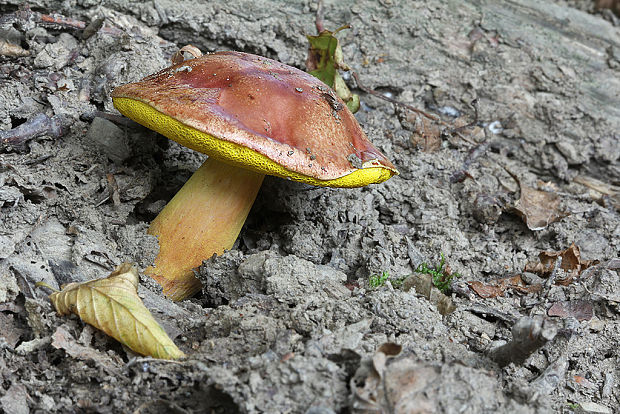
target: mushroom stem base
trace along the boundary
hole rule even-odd
[[[149,233],[158,237],[160,250],[154,264],[146,269],[145,273],[155,279],[163,288],[164,294],[173,300],[181,300],[198,292],[203,287],[192,271],[204,261],[214,255],[219,255],[232,247],[245,221],[265,175],[228,165],[210,157],[190,178],[150,225]]]

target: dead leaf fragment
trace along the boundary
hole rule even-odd
[[[442,293],[439,289],[434,286],[432,280],[432,276],[428,274],[415,273],[408,277],[403,281],[402,288],[403,291],[407,292],[414,289],[417,294],[423,296],[434,305],[435,305],[440,314],[444,316],[454,311],[456,307],[451,298]]]
[[[544,229],[550,224],[559,220],[568,214],[560,210],[560,198],[556,193],[552,193],[536,190],[520,183],[520,187],[521,193],[520,198],[515,205],[513,210],[523,219],[529,229],[534,231]]]
[[[539,262],[533,262],[526,264],[524,271],[535,273],[542,277],[549,277],[552,272],[559,257],[562,257],[561,269],[570,275],[567,278],[559,279],[555,282],[562,285],[568,285],[586,269],[591,266],[599,262],[595,260],[581,260],[579,248],[573,243],[570,247],[562,251],[544,251],[539,254]]]
[[[402,350],[402,346],[394,343],[385,343],[379,346],[372,358],[363,360],[355,374],[350,381],[350,386],[354,396],[353,407],[355,413],[375,412],[386,403],[384,396],[384,391],[381,385],[388,360],[400,354]]]
[[[470,288],[479,296],[483,298],[494,298],[503,295],[507,289],[511,289],[516,290],[522,293],[531,293],[540,291],[542,287],[540,284],[530,285],[526,285],[521,276],[518,274],[511,277],[499,279],[488,283],[477,281],[471,281],[467,282]]]
[[[590,197],[596,202],[601,205],[606,206],[607,199],[616,209],[620,210],[620,187],[604,182],[588,176],[578,175],[572,180],[575,182],[583,185],[590,190]]]
[[[570,301],[555,302],[547,312],[548,316],[555,316],[564,318],[573,317],[580,321],[590,320],[593,316],[593,308],[592,303],[582,300],[574,300]]]
[[[423,117],[417,116],[417,114],[411,114],[407,120],[413,123],[415,128],[411,136],[411,143],[422,151],[430,153],[438,151],[441,147],[442,140],[441,139],[441,128],[437,123],[430,119]]]
[[[30,52],[24,49],[20,46],[15,44],[10,43],[4,39],[0,39],[0,56],[17,57],[22,57],[29,56]]]
[[[184,356],[152,316],[137,294],[138,276],[136,269],[127,262],[117,267],[108,277],[80,283],[71,283],[63,287],[62,291],[51,293],[50,298],[60,316],[75,313],[85,322],[103,331],[139,354],[165,359],[176,359]]]

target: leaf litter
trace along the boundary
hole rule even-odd
[[[544,278],[549,278],[556,267],[557,259],[561,259],[560,267],[567,276],[554,279],[553,283],[566,286],[575,280],[584,270],[593,265],[599,263],[595,260],[581,260],[579,248],[573,243],[570,247],[562,251],[544,251],[540,253],[538,261],[527,263],[522,271],[533,273]],[[526,294],[540,292],[543,288],[542,284],[538,283],[529,285],[525,283],[521,274],[517,274],[512,276],[495,280],[490,282],[472,281],[467,282],[470,288],[479,296],[483,298],[493,298],[504,295],[507,290],[513,290]]]
[[[85,322],[106,333],[139,354],[164,359],[176,359],[185,356],[172,341],[143,304],[137,292],[139,278],[135,267],[127,263],[120,264],[108,277],[79,283],[70,283],[62,287],[61,291],[53,292],[49,297],[57,311],[61,315],[75,314]],[[67,343],[66,334],[57,331],[55,340],[62,348]],[[83,355],[84,350],[77,350],[78,355]]]

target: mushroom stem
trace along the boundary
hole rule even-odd
[[[149,233],[158,237],[160,250],[153,266],[148,267],[145,273],[155,279],[163,288],[164,294],[173,300],[181,300],[194,294],[201,289],[201,282],[194,276],[193,269],[201,265],[202,261],[212,256],[222,254],[224,250],[231,249],[245,221],[264,178],[263,174],[235,167],[210,157],[190,178],[150,225]]]

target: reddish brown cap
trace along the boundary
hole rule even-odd
[[[175,128],[157,126],[170,118],[196,130],[223,141],[240,145],[266,157],[294,175],[283,174],[278,169],[274,174],[298,180],[297,175],[313,178],[304,182],[336,180],[366,168],[381,169],[383,178],[369,182],[381,182],[397,173],[396,168],[368,139],[350,111],[331,89],[314,77],[302,71],[267,58],[239,52],[218,52],[179,63],[137,82],[117,87],[112,94],[117,108],[125,115],[191,148],[234,163],[240,163],[237,158],[215,153],[213,146],[191,141]],[[145,121],[144,111],[117,104],[125,98],[145,104],[164,115],[164,121]],[[260,171],[255,164],[248,167]]]

